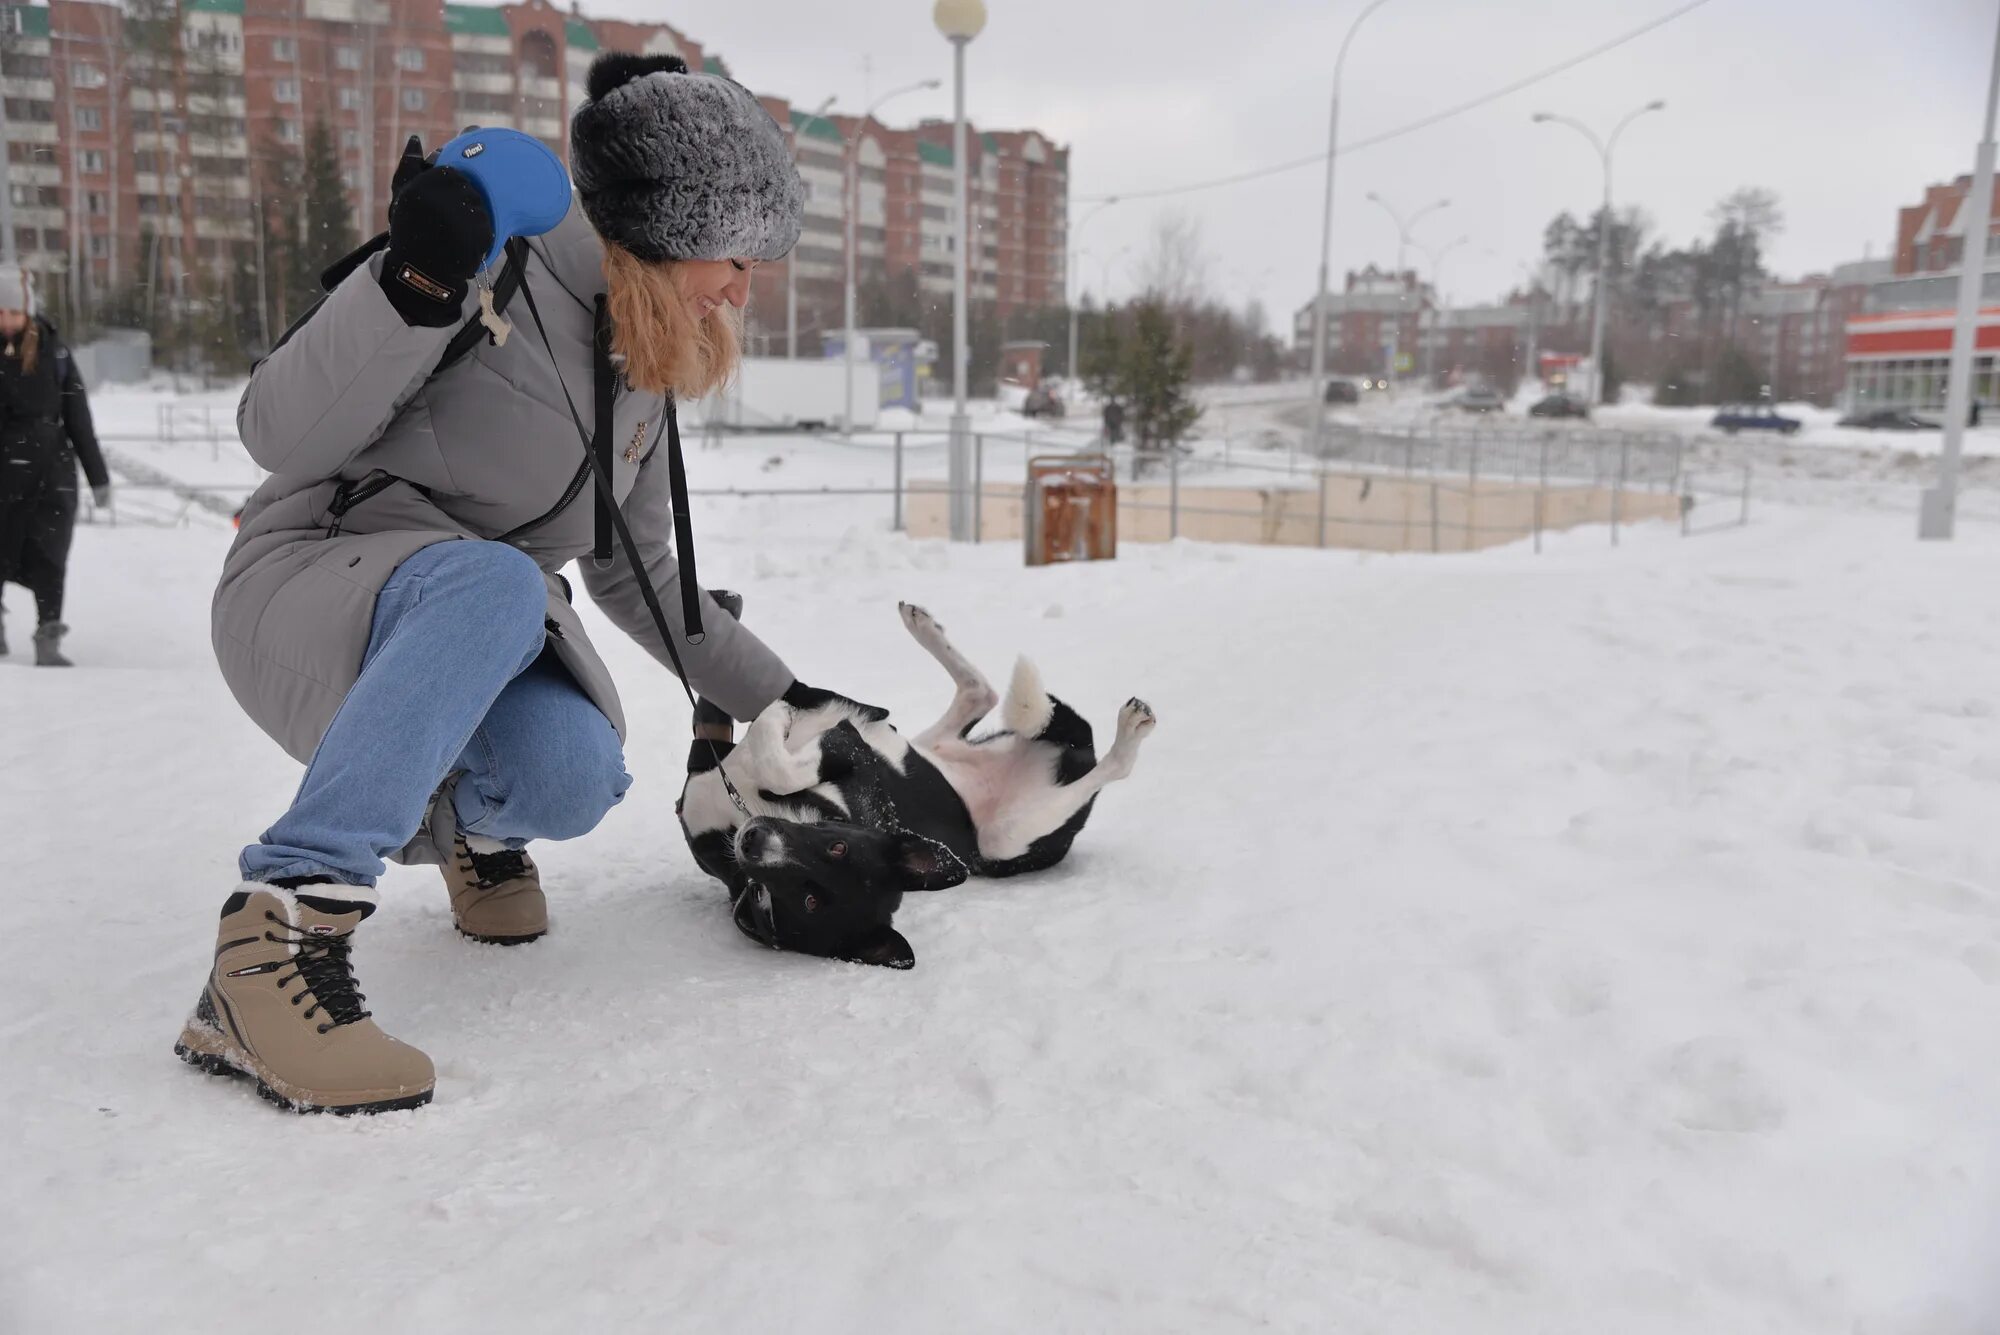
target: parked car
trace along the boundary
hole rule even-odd
[[[1504,411],[1504,401],[1496,390],[1480,386],[1466,389],[1459,394],[1453,404],[1462,411],[1477,413],[1495,413]]]
[[[1029,391],[1021,409],[1023,415],[1029,417],[1042,416],[1056,418],[1065,417],[1066,408],[1061,398],[1052,387],[1043,384]]]
[[[1342,378],[1329,380],[1325,387],[1324,400],[1328,405],[1341,404],[1351,405],[1360,403],[1360,390],[1353,381]]]
[[[1902,409],[1883,408],[1853,413],[1839,420],[1838,425],[1873,430],[1915,431],[1940,429],[1941,423]]]
[[[1566,418],[1586,419],[1590,416],[1588,405],[1581,399],[1562,393],[1554,393],[1535,403],[1528,411],[1531,417],[1561,419]]]
[[[1739,406],[1725,406],[1716,413],[1710,423],[1711,427],[1731,435],[1743,430],[1764,431],[1775,431],[1786,435],[1795,434],[1802,425],[1799,420],[1779,414],[1768,404]]]

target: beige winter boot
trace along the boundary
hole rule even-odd
[[[421,1106],[432,1099],[435,1069],[426,1054],[383,1033],[364,1010],[350,964],[351,933],[372,906],[312,896],[310,885],[296,892],[245,881],[224,905],[211,977],[174,1048],[182,1059],[209,1072],[253,1079],[262,1097],[296,1112],[373,1113]]]
[[[536,866],[525,851],[513,850],[476,836],[469,836],[458,829],[449,783],[434,798],[429,819],[430,838],[447,860],[441,867],[458,931],[471,939],[492,944],[517,945],[536,940],[548,930],[547,905]]]

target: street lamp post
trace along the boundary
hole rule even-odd
[[[1437,249],[1426,248],[1425,253],[1430,262],[1433,299],[1431,305],[1430,338],[1424,341],[1424,379],[1427,387],[1434,376],[1435,350],[1439,337],[1439,313],[1443,303],[1441,280],[1442,263],[1452,250],[1469,242],[1470,236],[1461,236]]]
[[[1947,379],[1946,413],[1938,485],[1922,494],[1919,538],[1947,540],[1953,537],[1957,473],[1971,399],[1970,388],[1978,310],[1982,299],[1995,155],[1996,110],[2000,110],[2000,39],[1996,39],[1996,49],[1989,81],[1983,139],[1979,146],[1971,192],[1963,206],[1965,216],[1957,309]]]
[[[1073,290],[1068,299],[1069,313],[1067,374],[1072,383],[1080,385],[1078,365],[1078,313],[1075,289],[1081,289],[1075,273],[1078,253],[1076,246],[1078,236],[1084,224],[1103,210],[1120,202],[1116,195],[1107,198],[1070,228],[1068,239],[1068,257],[1066,265],[1066,282]]]
[[[881,96],[866,108],[851,138],[843,137],[845,175],[843,195],[843,211],[845,215],[845,292],[843,352],[846,385],[842,435],[851,434],[853,421],[853,382],[855,369],[857,265],[858,255],[855,237],[856,219],[858,212],[858,160],[861,142],[877,110],[889,100],[910,92],[939,88],[940,80],[928,79],[893,90]]]
[[[1398,317],[1390,326],[1389,373],[1393,378],[1400,333],[1400,295],[1406,260],[1406,251],[1411,242],[1411,234],[1416,223],[1426,215],[1449,206],[1449,199],[1440,199],[1406,217],[1398,213],[1388,202],[1375,192],[1369,192],[1366,198],[1382,207],[1390,216],[1398,231],[1398,247],[1395,274],[1399,290]]]
[[[1607,269],[1612,215],[1612,152],[1623,130],[1641,115],[1664,108],[1664,101],[1656,100],[1625,115],[1606,139],[1601,139],[1585,123],[1570,117],[1537,112],[1532,118],[1535,123],[1555,123],[1565,125],[1584,135],[1598,151],[1603,167],[1603,202],[1600,216],[1590,357],[1591,365],[1591,390],[1589,401],[1594,407],[1602,397],[1603,380],[1602,367],[1603,341],[1608,293]]]
[[[982,0],[935,0],[934,23],[954,49],[954,212],[956,221],[953,330],[954,413],[951,419],[948,476],[950,499],[950,536],[953,541],[971,541],[974,530],[972,444],[967,406],[968,334],[968,259],[970,238],[965,110],[965,49],[985,26],[986,10]]]
[[[786,258],[787,359],[797,359],[797,332],[796,247]],[[825,114],[834,104],[835,98],[829,96],[818,108],[792,127],[792,135],[795,158],[797,136],[802,128],[816,120],[829,124]]]
[[[1326,329],[1332,221],[1342,72],[1349,47],[1362,22],[1389,0],[1372,0],[1356,18],[1343,39],[1335,62],[1331,102],[1323,215],[1322,242],[1315,303],[1312,366],[1313,405],[1312,445],[1316,457],[1323,454],[1326,418],[1325,391]]]

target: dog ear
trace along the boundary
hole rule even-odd
[[[936,891],[962,884],[970,875],[962,861],[943,845],[918,835],[904,832],[895,836],[894,865],[903,883],[900,888],[905,891]]]
[[[892,927],[883,926],[873,929],[850,944],[841,957],[852,962],[905,970],[913,968],[915,963],[914,952],[907,940]]]

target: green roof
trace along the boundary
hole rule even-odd
[[[791,124],[796,133],[806,136],[845,144],[838,129],[827,118],[793,108],[790,113]]]
[[[504,17],[498,8],[472,5],[448,4],[444,6],[447,30],[454,34],[509,37],[510,33]]]
[[[593,50],[599,49],[599,44],[593,32],[586,23],[576,18],[572,18],[567,21],[565,33],[567,44],[578,49]]]
[[[219,13],[240,16],[244,14],[244,0],[189,0],[186,6],[186,12],[200,12]]]
[[[920,160],[934,165],[951,166],[955,162],[952,150],[944,146],[920,140],[917,146]]]
[[[14,11],[19,14],[20,31],[21,35],[36,38],[48,38],[50,29],[48,8],[44,5],[22,6]]]
[[[720,57],[710,55],[705,57],[702,68],[703,73],[720,76],[726,78],[731,77],[729,70]]]

